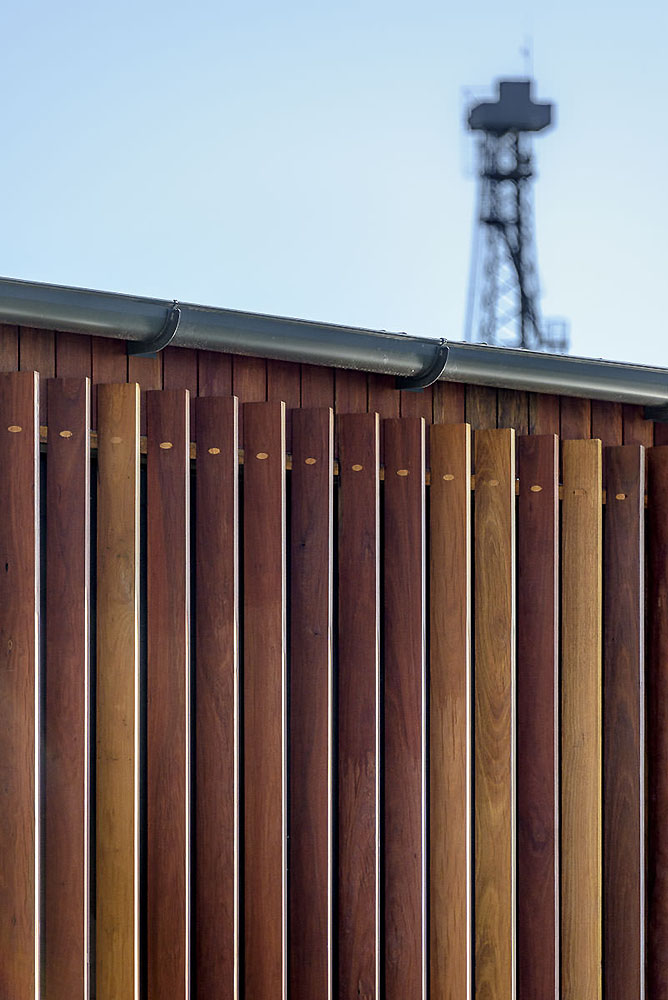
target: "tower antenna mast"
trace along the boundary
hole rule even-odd
[[[540,312],[538,274],[533,221],[532,183],[534,176],[531,135],[547,129],[552,123],[553,104],[534,102],[531,93],[532,79],[499,80],[497,101],[480,102],[469,109],[468,129],[480,133],[478,148],[479,189],[476,248],[472,265],[466,341],[543,351],[567,352],[568,348],[568,327],[564,321],[544,321]]]

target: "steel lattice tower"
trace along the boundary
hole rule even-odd
[[[534,176],[532,154],[531,135],[549,127],[552,121],[553,104],[534,102],[531,95],[531,79],[499,81],[497,101],[475,104],[468,114],[468,128],[480,133],[478,149],[479,198],[470,281],[466,341],[544,351],[566,352],[568,348],[568,329],[563,321],[544,322],[540,312],[538,275],[533,220],[532,180]]]

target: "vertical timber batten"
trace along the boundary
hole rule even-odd
[[[558,776],[559,766],[558,739],[559,663],[558,659],[559,555],[558,437],[551,435],[521,436],[518,441],[520,486],[518,524],[517,747],[517,965],[519,997],[555,998],[559,996],[559,959]]]
[[[380,915],[379,911],[380,849],[380,664],[379,423],[377,414],[349,414],[336,416],[340,473],[338,559],[339,646],[338,651],[338,891],[337,923],[338,951],[337,985],[339,997],[358,997],[362,1000],[380,1000]]]
[[[476,996],[480,999],[511,1000],[515,995],[514,951],[515,897],[514,704],[515,672],[514,640],[515,636],[515,461],[514,430],[478,430],[475,435],[476,487],[475,506],[475,816],[475,966]]]
[[[198,997],[215,997],[219,1000],[234,1000],[238,996],[239,788],[239,719],[238,436],[238,400],[232,396],[225,398],[208,397],[196,400],[194,407],[198,438],[196,489],[195,557],[196,567],[195,644],[195,821],[196,825],[195,856],[194,973]]]
[[[44,799],[43,843],[44,872],[43,951],[43,990],[50,1000],[87,1000],[89,988],[89,770],[89,720],[90,468],[90,379],[60,378],[47,382],[50,428],[46,490],[46,623]]]
[[[434,425],[431,430],[430,543],[430,694],[429,706],[430,846],[430,995],[448,1000],[462,1000],[471,996],[471,848],[471,729],[470,708],[471,686],[471,476],[470,424]]]
[[[602,923],[602,672],[601,659],[602,623],[602,459],[599,439],[563,441],[562,582],[561,805],[561,986],[563,1000],[601,1000]]]
[[[310,1000],[313,996],[328,1000],[332,995],[332,606],[333,566],[333,417],[332,409],[294,410],[291,486],[291,630],[290,683],[290,932],[289,984],[291,1000]]]
[[[425,527],[425,425],[423,417],[384,420],[385,462],[384,509],[384,791],[384,996],[391,1000],[426,996],[426,921],[425,898],[426,866],[426,774]]]
[[[185,389],[147,391],[147,852],[147,972],[149,997],[188,1000],[190,993],[190,510],[190,419],[189,392]]]
[[[139,387],[135,384],[99,385],[98,391],[97,587],[97,669],[96,866],[96,984],[98,1000],[136,1000],[139,994],[139,581],[140,480]]]
[[[624,1000],[645,995],[645,849],[645,745],[644,579],[645,575],[644,542],[645,455],[642,445],[605,448],[606,497],[604,551],[604,621],[603,726],[604,737],[603,810],[604,849],[603,862],[604,991],[606,1000]]]
[[[283,402],[245,403],[244,408],[244,815],[244,866],[245,961],[244,974],[246,1000],[281,1000],[286,994],[286,705],[285,406]]]

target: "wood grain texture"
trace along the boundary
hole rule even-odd
[[[515,824],[514,820],[515,564],[514,540],[515,488],[514,430],[479,430],[475,436],[476,483],[475,512],[475,917],[475,986],[478,999],[510,1000],[514,995],[514,934]]]
[[[668,445],[648,450],[647,599],[648,624],[647,701],[648,835],[647,854],[647,996],[657,1000],[668,999],[668,862],[668,842],[665,834],[668,811],[668,618],[665,613],[668,602]]]
[[[334,393],[334,369],[321,366],[302,364],[301,369],[301,405],[306,408],[329,406],[333,407],[335,398]]]
[[[289,994],[292,1000],[326,999],[332,995],[332,778],[332,598],[333,576],[333,413],[331,408],[294,412],[291,501],[290,788],[290,917]]]
[[[292,452],[292,410],[301,407],[301,373],[299,364],[291,362],[267,360],[267,399],[286,402],[286,446],[288,451]]]
[[[654,441],[654,421],[644,419],[644,407],[639,405],[623,404],[622,408],[623,414],[623,445],[633,444],[651,447]]]
[[[379,824],[380,655],[379,540],[379,426],[376,414],[337,416],[340,474],[338,557],[338,644],[338,880],[337,913],[338,956],[337,987],[339,996],[380,1000],[379,985]]]
[[[40,375],[40,424],[47,425],[47,408],[46,391],[44,387],[46,380],[55,376],[55,335],[53,331],[21,327],[19,331],[19,367],[21,371],[37,371]]]
[[[654,445],[657,446],[668,444],[668,423],[656,421],[654,423]]]
[[[400,417],[401,393],[395,386],[395,377],[374,373],[368,373],[368,412],[372,413],[377,412],[381,419]]]
[[[92,400],[92,426],[97,428],[98,396],[97,384],[123,383],[129,381],[134,382],[138,381],[136,370],[128,375],[129,364],[124,341],[108,338],[93,336],[91,342]]]
[[[6,372],[17,371],[19,367],[19,330],[17,326],[6,324],[0,324],[0,372]]]
[[[39,767],[35,755],[35,737],[39,731],[38,692],[39,586],[39,377],[31,372],[0,375],[0,558],[4,571],[0,576],[0,820],[0,855],[2,862],[0,885],[0,995],[15,1000],[31,1000],[40,994],[36,974],[37,934],[37,848],[39,836],[35,797],[39,782]]]
[[[284,997],[286,990],[286,711],[285,447],[285,405],[281,402],[245,404],[244,419],[246,430],[244,476],[244,828],[245,1000],[272,1000]]]
[[[400,390],[401,404],[400,403],[401,416],[407,418],[424,418],[428,426],[433,422],[433,386],[428,386],[418,391],[408,390]]]
[[[645,455],[641,445],[606,448],[606,495],[604,545],[604,649],[603,730],[604,734],[603,809],[604,850],[603,861],[604,993],[606,1000],[625,1000],[644,996],[645,962],[645,813],[644,722],[645,676],[644,649],[645,586],[644,529]]]
[[[551,434],[560,434],[560,417],[559,396],[536,393],[528,393],[529,415],[529,433],[538,435]]]
[[[196,437],[196,427],[194,417],[194,401],[198,394],[198,359],[196,350],[186,348],[166,347],[162,353],[163,377],[162,388],[167,389],[188,389],[190,394],[190,429],[191,437],[194,441]]]
[[[230,395],[232,391],[232,361],[231,356],[220,352],[199,350],[197,354],[198,360],[198,390],[200,396],[211,396]]]
[[[497,428],[497,389],[488,386],[466,385],[465,396],[465,410],[466,420],[474,430]]]
[[[146,432],[146,400],[145,395],[147,391],[161,389],[163,384],[162,358],[159,354],[156,358],[136,356],[127,356],[128,382],[139,383],[141,391],[140,429],[143,436]]]
[[[597,999],[601,997],[602,922],[602,801],[601,797],[602,757],[601,709],[602,695],[601,646],[602,516],[601,447],[599,440],[563,442],[562,567],[562,598],[561,783],[561,987],[563,1000]]]
[[[461,383],[439,381],[433,385],[433,423],[456,424],[463,423],[465,416],[465,386]]]
[[[135,1000],[138,996],[138,910],[139,902],[138,863],[139,621],[140,442],[139,437],[139,388],[136,384],[100,385],[98,394],[97,575],[96,617],[97,621],[96,740],[96,987],[98,1000]]]
[[[239,434],[240,446],[243,447],[244,439],[243,423],[244,417],[243,403],[267,401],[267,359],[234,355],[232,359],[232,390],[239,400]]]
[[[90,379],[54,379],[47,384],[50,431],[46,493],[46,623],[44,799],[43,828],[43,990],[52,1000],[87,1000],[89,985],[89,798],[90,794],[89,727],[90,680],[89,676],[90,510]]]
[[[520,391],[500,388],[498,392],[497,411],[497,425],[502,428],[514,428],[517,435],[525,435],[529,433],[529,414],[528,393]]]
[[[559,592],[559,455],[556,435],[521,436],[518,441],[520,487],[518,517],[517,648],[517,948],[518,996],[556,1000],[559,996],[559,960],[558,777],[559,637],[558,626]]]
[[[620,445],[623,443],[622,404],[613,402],[598,400],[591,400],[591,437],[600,439],[603,447]]]
[[[194,970],[197,997],[233,1000],[237,996],[238,970],[239,706],[238,441],[238,404],[235,396],[199,398],[195,403],[198,448],[197,453],[195,547],[196,563],[195,646],[195,710],[196,758],[194,791],[196,827],[195,852]]]
[[[426,996],[426,895],[426,700],[425,547],[425,421],[421,418],[385,420],[384,553],[384,797],[384,954],[385,996],[390,1000]]]
[[[189,993],[190,805],[190,523],[189,392],[184,389],[147,392],[147,739],[146,874],[147,937],[146,950],[148,996],[188,1000]]]
[[[471,492],[469,487],[471,471],[470,426],[463,424],[431,427],[430,541],[430,697],[429,704],[430,850],[430,996],[451,1000],[465,1000],[471,992],[471,954],[470,925],[471,913],[470,798],[471,588]]]
[[[61,332],[57,332],[55,344],[56,356],[55,373],[58,378],[77,378],[92,377],[92,360],[91,337],[86,335]]]
[[[368,400],[367,379],[367,373],[363,371],[342,370],[336,369],[335,374],[335,405],[336,413],[362,413],[367,411]]]
[[[577,397],[560,396],[560,435],[562,440],[572,440],[589,439],[591,435],[591,404],[590,400]]]

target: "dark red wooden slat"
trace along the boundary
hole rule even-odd
[[[35,738],[38,725],[36,704],[39,607],[38,533],[39,529],[39,467],[38,376],[31,372],[0,374],[0,564],[3,570],[0,574],[0,818],[0,855],[3,873],[0,879],[0,996],[18,1000],[31,1000],[35,997],[36,919],[36,828],[35,799],[36,779]]]
[[[647,996],[655,1000],[666,1000],[668,996],[668,868],[668,840],[666,836],[666,817],[668,813],[668,617],[665,612],[668,605],[668,446],[659,446],[647,451],[648,469],[647,547],[648,559],[648,621],[647,706],[648,826],[647,891]]]
[[[55,332],[48,330],[35,329],[28,327],[21,327],[19,343],[19,366],[21,371],[37,371],[40,375],[40,424],[47,425],[47,406],[45,381],[55,375]]]
[[[237,933],[238,879],[237,860],[238,818],[238,439],[237,401],[234,396],[201,398],[194,403],[197,426],[196,524],[196,647],[195,718],[196,748],[195,794],[196,835],[194,940],[195,944],[195,978],[198,996],[232,1000],[235,996],[238,948]]]
[[[432,386],[428,386],[418,391],[408,390],[400,390],[401,402],[401,416],[408,418],[416,418],[423,417],[428,425],[433,421],[433,390]]]
[[[529,434],[529,415],[528,396],[526,392],[502,388],[498,390],[497,423],[500,428],[513,427],[518,435]]]
[[[333,461],[333,413],[329,408],[294,412],[291,499],[291,644],[290,667],[290,924],[289,995],[294,1000],[326,999],[331,994],[331,738]]]
[[[247,1000],[272,1000],[283,996],[286,978],[285,943],[286,897],[286,802],[285,797],[286,717],[285,550],[285,405],[281,402],[246,404],[244,408],[245,438],[244,495],[244,837],[245,990]]]
[[[466,421],[471,424],[472,430],[497,428],[497,389],[487,386],[467,385],[465,396]]]
[[[147,958],[148,996],[185,998],[189,973],[188,934],[189,908],[189,711],[189,616],[190,610],[189,495],[190,491],[189,426],[189,394],[187,390],[167,390],[147,393],[147,820]]]
[[[336,413],[362,413],[367,411],[368,400],[367,379],[367,373],[360,371],[341,370],[337,369],[335,374]]]
[[[644,868],[645,811],[644,806],[644,497],[645,475],[644,448],[632,445],[606,449],[606,480],[607,500],[605,510],[604,555],[603,731],[604,735],[603,787],[603,819],[604,841],[603,871],[604,993],[606,1000],[620,1000],[644,996],[644,939],[645,933]]]
[[[559,396],[536,393],[529,393],[529,434],[559,434],[560,428],[560,409]]]
[[[575,397],[563,396],[560,399],[560,434],[562,440],[569,439],[578,440],[591,438],[591,400]]]
[[[644,419],[644,407],[639,405],[623,404],[623,445],[635,444],[649,447],[653,446],[654,428],[654,421]]]
[[[426,684],[425,652],[425,422],[420,419],[385,420],[384,555],[384,921],[385,995],[389,1000],[424,996],[426,985],[426,943],[422,935],[425,924],[425,739]]]
[[[7,372],[19,370],[19,331],[17,326],[5,324],[0,324],[0,372]]]
[[[326,367],[305,364],[301,365],[301,403],[303,407],[308,408],[327,406],[334,406],[334,369]]]
[[[455,383],[440,381],[433,386],[433,423],[456,424],[464,422],[465,414],[465,387],[463,383]]]
[[[340,476],[338,556],[339,613],[338,684],[338,908],[337,917],[338,947],[338,996],[379,999],[379,731],[379,428],[376,414],[337,416]]]
[[[267,397],[267,359],[233,355],[232,359],[233,387],[232,392],[238,397],[240,405],[239,412],[239,435],[240,445],[243,446],[244,436],[243,425],[244,415],[243,404],[248,402],[265,401]]]
[[[198,387],[199,395],[204,396],[229,395],[232,391],[232,360],[230,355],[219,352],[202,350],[197,352],[198,360]]]
[[[58,378],[83,378],[92,376],[92,360],[91,337],[87,335],[59,332],[56,335],[56,360],[55,373]]]
[[[368,373],[368,412],[377,412],[381,419],[399,417],[400,411],[401,394],[395,387],[395,377],[374,373]]]
[[[140,423],[140,431],[141,435],[146,435],[146,392],[163,388],[162,357],[160,353],[157,357],[127,356],[128,382],[140,384],[141,392]]]
[[[661,445],[668,444],[668,423],[655,421],[654,426],[654,444],[658,446]]]
[[[431,430],[431,484],[429,492],[430,540],[429,761],[430,796],[429,801],[430,842],[429,883],[430,925],[430,996],[451,1000],[466,998],[471,976],[470,879],[471,846],[469,833],[471,752],[470,724],[471,666],[471,549],[470,426],[461,425],[434,425]]]
[[[558,438],[552,434],[518,438],[520,492],[518,516],[517,647],[517,972],[520,997],[558,998],[559,947],[558,898],[558,756],[557,749],[559,692],[558,685],[558,650],[559,554]]]
[[[622,444],[622,404],[599,400],[591,400],[591,437],[600,439],[603,446],[614,446]]]
[[[176,347],[166,347],[162,353],[163,373],[163,389],[170,389],[187,388],[190,394],[191,438],[195,439],[194,401],[198,394],[198,362],[196,350]]]
[[[85,1000],[88,996],[89,879],[88,840],[89,808],[89,718],[90,462],[90,379],[58,379],[48,382],[48,402],[50,421],[46,501],[46,667],[44,808],[43,831],[44,898],[43,921],[43,987],[46,995],[57,1000]]]
[[[286,446],[288,451],[292,451],[292,410],[300,407],[301,399],[301,374],[300,365],[296,363],[268,359],[267,364],[267,400],[285,401],[286,405]]]

